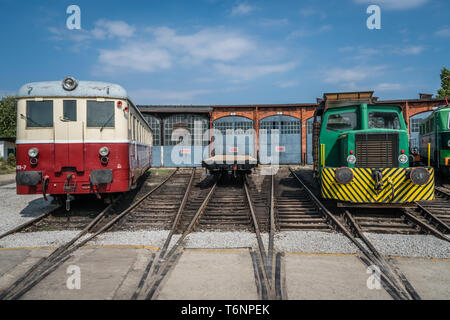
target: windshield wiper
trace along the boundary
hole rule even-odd
[[[24,119],[29,120],[37,125],[41,127],[45,127],[45,126],[35,121],[29,117],[26,116],[22,114],[20,114],[21,118]]]
[[[113,112],[112,114],[108,119],[102,126],[100,130],[100,133],[112,118],[113,118],[114,114]]]

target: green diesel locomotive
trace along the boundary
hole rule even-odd
[[[372,207],[377,205],[384,206],[395,206],[420,200],[434,200],[434,170],[430,167],[409,167],[409,138],[406,124],[400,107],[395,105],[389,106],[372,103],[372,92],[357,92],[355,93],[343,93],[325,94],[324,99],[315,112],[314,121],[314,167],[315,177],[320,180],[322,198],[337,200],[341,206],[347,206],[367,204]]]
[[[446,105],[440,107],[432,112],[429,116],[422,121],[420,125],[419,142],[419,150],[421,162],[429,165],[433,165],[439,173],[448,179],[450,176],[450,106]]]

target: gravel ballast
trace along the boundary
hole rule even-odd
[[[49,201],[45,201],[42,195],[16,195],[16,183],[0,186],[0,204],[1,202],[0,211],[1,222],[0,225],[0,235],[40,215],[48,212],[56,208],[58,206],[50,204],[51,198],[49,196]]]
[[[407,235],[385,234],[364,233],[367,237],[381,253],[388,255],[411,257],[436,258],[443,258],[447,259],[450,258],[450,243],[439,239],[431,235]]]
[[[429,235],[399,235],[377,234],[366,234],[380,252],[388,255],[410,257],[450,259],[450,245],[446,242]],[[339,233],[285,231],[275,234],[275,249],[282,252],[315,253],[355,254],[359,250],[345,237]],[[185,244],[186,248],[199,248],[212,249],[257,247],[256,234],[249,232],[194,232],[187,237]],[[0,247],[7,248],[30,247],[51,247],[58,246],[67,242],[79,232],[77,231],[43,231],[45,232],[20,233],[12,235],[0,240]],[[169,231],[144,231],[122,232],[110,232],[99,236],[87,244],[100,246],[117,245],[139,245],[155,247],[162,247]],[[267,250],[268,234],[262,234],[262,238]],[[173,235],[171,246],[178,240],[179,235]]]

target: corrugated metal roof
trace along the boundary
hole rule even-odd
[[[17,97],[60,97],[58,96],[67,97],[97,97],[114,98],[127,99],[128,97],[126,90],[121,86],[113,83],[89,81],[78,81],[77,87],[73,90],[69,91],[64,89],[62,85],[62,81],[48,81],[44,82],[36,82],[28,83],[22,86],[17,93]]]

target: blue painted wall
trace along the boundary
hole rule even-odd
[[[265,164],[261,156],[261,152],[266,148],[263,144],[267,141],[267,155],[271,156],[273,151],[278,153],[280,164],[296,164],[301,163],[301,123],[299,119],[290,116],[280,115],[275,116],[271,116],[260,120],[259,129],[260,127],[260,159],[262,164]],[[273,141],[272,130],[278,130],[279,134],[279,142],[277,146],[277,141]]]

